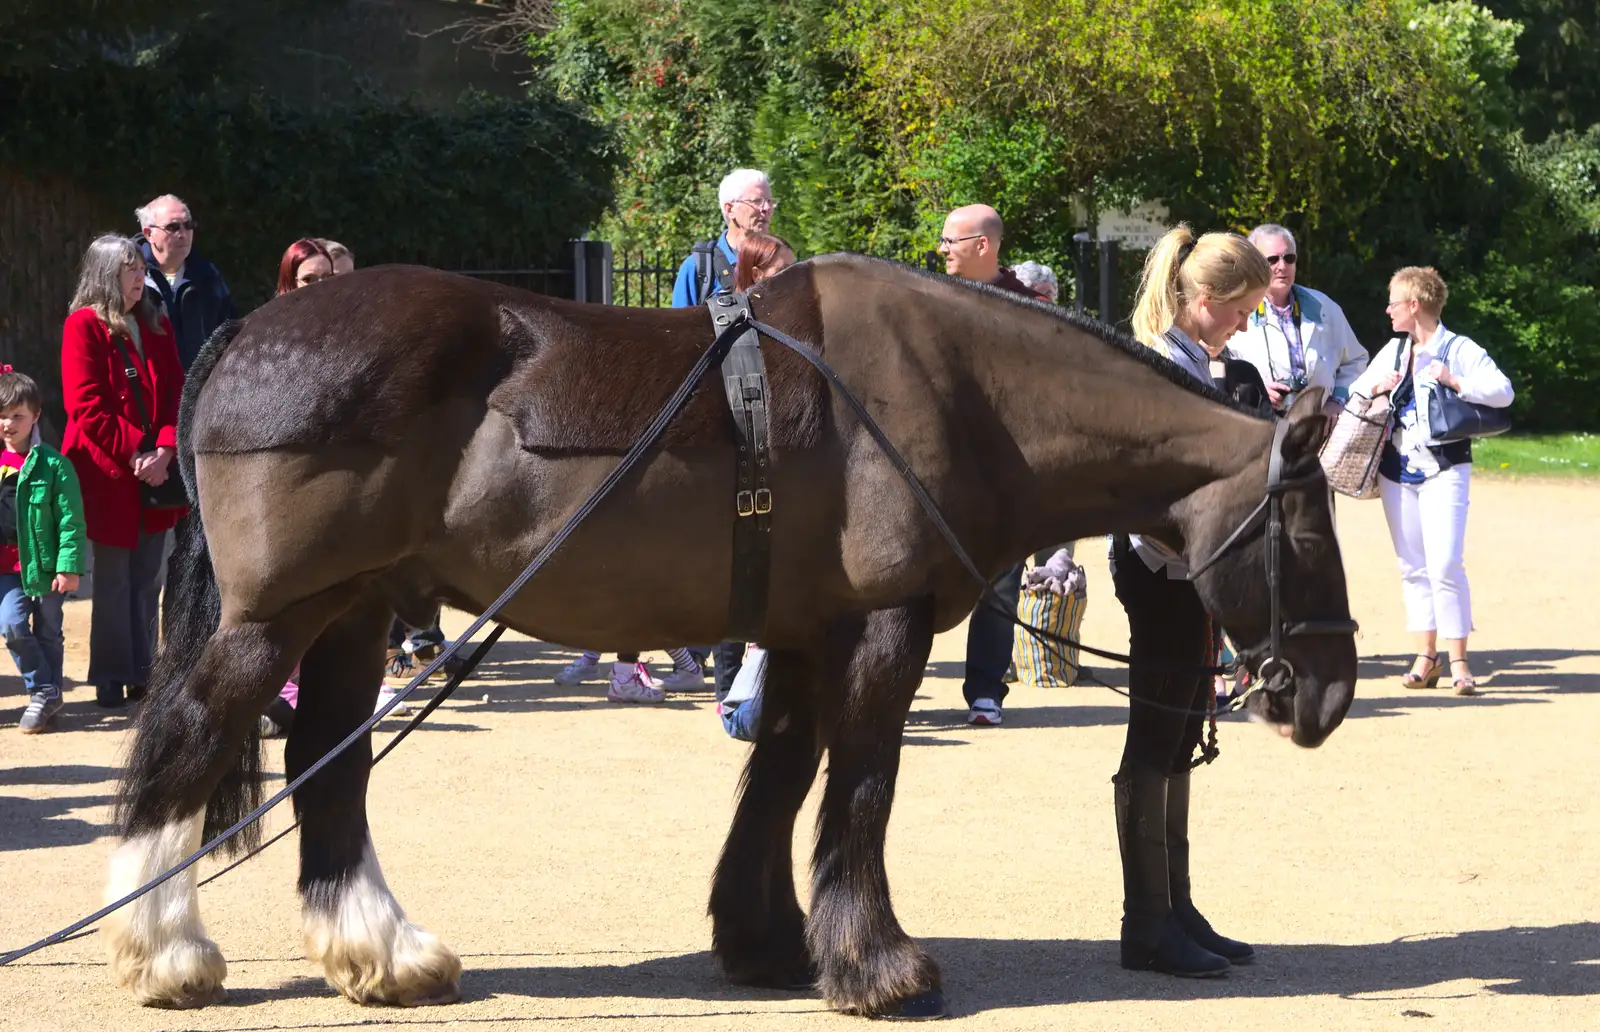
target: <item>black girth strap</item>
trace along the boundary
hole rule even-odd
[[[765,627],[770,579],[770,525],[773,497],[771,488],[770,397],[758,333],[752,328],[735,339],[721,366],[727,398],[736,430],[737,461],[734,503],[735,513],[729,611],[729,639],[737,641],[758,641]],[[753,321],[747,296],[741,292],[724,293],[706,301],[718,335],[735,323]]]

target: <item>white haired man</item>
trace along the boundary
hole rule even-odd
[[[1248,327],[1231,337],[1227,346],[1233,355],[1254,365],[1260,373],[1273,409],[1286,412],[1297,395],[1310,387],[1329,391],[1324,413],[1335,418],[1349,394],[1349,387],[1368,366],[1368,353],[1358,341],[1341,307],[1324,293],[1296,284],[1298,253],[1293,233],[1279,224],[1264,224],[1253,229],[1248,237],[1267,260],[1273,274],[1265,298],[1250,317]]]
[[[740,247],[748,234],[768,232],[777,203],[772,196],[770,181],[764,172],[756,169],[736,169],[724,177],[719,185],[718,200],[726,228],[717,240],[696,243],[690,255],[680,267],[673,289],[673,307],[691,307],[701,304],[708,298],[733,289],[734,273]]]
[[[221,323],[238,316],[229,289],[216,266],[193,252],[196,224],[188,206],[178,197],[166,193],[136,210],[142,236],[141,249],[147,263],[146,288],[161,301],[173,326],[181,366],[187,371],[206,340]]]
[[[753,169],[735,169],[722,179],[717,194],[726,229],[715,241],[697,242],[679,270],[673,288],[673,307],[693,307],[718,294],[732,290],[739,249],[748,234],[767,231],[776,207],[766,173]],[[704,685],[704,649],[677,648],[668,650],[674,669],[660,681],[655,680],[637,653],[618,653],[610,672],[609,700],[621,702],[658,703],[664,700],[666,690],[692,690]],[[599,652],[585,651],[555,675],[554,681],[561,685],[575,685],[607,676]],[[719,699],[731,689],[732,679],[742,662],[744,643],[728,643],[716,646],[716,682]]]

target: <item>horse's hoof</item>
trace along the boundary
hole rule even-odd
[[[908,1021],[935,1020],[950,1017],[944,995],[940,989],[932,989],[901,1000],[878,1017],[884,1020],[903,1020]]]
[[[183,1010],[196,1009],[225,1002],[228,997],[226,988],[221,985],[214,985],[191,995],[170,995],[157,999],[152,999],[145,1001],[146,1006],[158,1009]]]
[[[764,987],[784,992],[805,992],[817,988],[819,974],[814,964],[805,966],[776,974],[764,983]]]
[[[418,1007],[448,1005],[458,1002],[460,998],[459,983],[451,983],[434,987],[403,998],[398,1001],[401,1006],[408,1007]]]

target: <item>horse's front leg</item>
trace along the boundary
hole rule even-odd
[[[761,694],[759,731],[745,769],[738,807],[716,873],[709,908],[713,921],[713,948],[730,981],[779,989],[806,989],[816,981],[805,941],[805,916],[797,901],[793,879],[792,842],[795,818],[815,777],[820,757],[816,728],[816,693],[822,677],[819,657],[788,651],[769,652]]]
[[[371,841],[364,805],[372,756],[369,734],[324,768],[295,793],[294,805],[300,826],[303,925],[308,956],[323,965],[326,978],[334,988],[354,1002],[412,1005],[453,1002],[459,995],[460,961],[439,939],[410,922],[386,884]],[[285,752],[288,777],[297,777],[372,714],[382,676],[387,633],[393,616],[381,605],[366,600],[323,633],[302,661],[298,707]]]
[[[905,719],[922,676],[932,643],[932,599],[925,599],[899,609],[878,611],[831,634],[829,676],[841,676],[845,686],[829,741],[828,781],[821,806],[813,867],[812,907],[807,926],[807,939],[819,970],[819,985],[830,1004],[846,1012],[872,1016],[935,1017],[945,1011],[938,966],[901,928],[891,906],[884,856],[886,832],[892,804]]]

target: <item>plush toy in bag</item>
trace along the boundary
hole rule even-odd
[[[1085,570],[1073,561],[1072,551],[1070,546],[1058,550],[1041,564],[1038,555],[1030,558],[1025,567],[1017,614],[1022,622],[1056,636],[1077,641],[1087,607],[1087,579]],[[1014,632],[1013,662],[1020,682],[1041,687],[1066,687],[1075,684],[1079,670],[1079,650],[1075,647],[1040,641],[1020,626]]]

